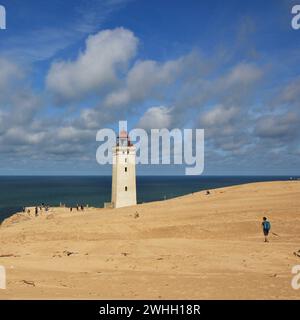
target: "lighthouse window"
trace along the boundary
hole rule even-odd
[[[127,185],[126,187],[125,185],[125,191],[129,190],[128,189]]]
[[[125,172],[127,172],[127,167],[125,167]]]
[[[129,150],[127,150],[127,154],[129,154]]]

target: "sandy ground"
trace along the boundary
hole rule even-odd
[[[166,201],[156,202],[120,209],[89,209],[82,212],[73,211],[71,214],[68,209],[54,208],[36,218],[27,214],[15,215],[2,224],[0,230],[0,265],[5,266],[7,274],[7,290],[0,290],[0,299],[170,299],[300,299],[300,290],[293,290],[291,286],[292,275],[291,270],[293,266],[300,263],[300,258],[293,253],[300,251],[300,181],[257,183],[212,190],[210,195],[201,192]],[[265,214],[272,222],[272,232],[269,243],[264,243],[261,228],[261,219]]]

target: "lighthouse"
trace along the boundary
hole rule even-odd
[[[127,206],[136,205],[136,177],[135,164],[136,150],[130,140],[128,133],[124,130],[122,130],[117,138],[116,145],[112,151],[113,162],[112,169],[112,190],[111,203],[114,208],[118,208]]]

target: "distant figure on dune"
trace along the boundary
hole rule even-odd
[[[268,242],[268,238],[269,232],[271,228],[271,224],[270,223],[267,219],[268,218],[264,217],[263,218],[262,226],[265,239],[265,240],[263,241]]]
[[[37,218],[38,214],[38,207],[35,207],[35,215]]]

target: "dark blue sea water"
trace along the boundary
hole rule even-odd
[[[64,203],[68,206],[74,206],[78,203],[98,207],[103,207],[103,202],[110,202],[111,186],[111,176],[21,176],[0,176],[0,221],[20,210],[24,206],[34,206],[43,203],[53,206],[57,206],[60,202]],[[291,177],[249,176],[236,176],[232,177],[220,176],[137,176],[137,191],[138,203],[146,202],[171,198],[201,190],[210,189],[252,182],[282,180],[289,180]]]

